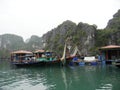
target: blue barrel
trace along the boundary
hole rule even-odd
[[[74,65],[74,62],[70,62],[69,65],[72,66]]]
[[[97,65],[97,62],[91,62],[91,65]]]
[[[85,64],[85,62],[79,62],[79,66],[84,66]]]

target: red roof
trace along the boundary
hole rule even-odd
[[[15,51],[11,53],[13,54],[32,54],[32,52],[24,50],[18,50],[20,51]]]
[[[107,45],[109,46],[104,46],[99,49],[109,49],[120,48],[120,46],[116,45]]]

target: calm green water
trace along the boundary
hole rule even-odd
[[[66,67],[47,67],[21,68],[16,68],[11,67],[7,61],[0,61],[0,90],[120,90],[120,68],[118,68],[114,66],[106,65],[108,66],[84,66]]]

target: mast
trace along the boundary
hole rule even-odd
[[[81,54],[77,46],[77,44],[74,49],[74,51],[72,55],[73,56],[75,56],[77,53],[77,51],[80,56]]]
[[[62,64],[65,65],[66,61],[66,57],[65,59],[66,55],[66,43],[65,41],[64,52],[63,50],[63,55],[61,59]]]
[[[68,37],[65,41],[65,44],[63,54],[62,58],[60,59],[63,65],[65,65],[66,61],[66,54],[67,46],[69,43],[69,53],[70,51],[70,47],[71,49],[70,43],[70,39],[72,38]]]

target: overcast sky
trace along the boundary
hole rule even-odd
[[[0,35],[3,34],[7,33],[14,34],[21,36],[25,39],[30,38],[31,35],[37,35],[41,37],[44,34],[52,29],[56,27],[64,21],[69,20],[70,20],[76,23],[77,24],[80,22],[82,22],[90,24],[96,24],[100,30],[100,28],[105,28],[109,19],[111,19],[114,14],[120,9],[120,0],[0,0]]]

